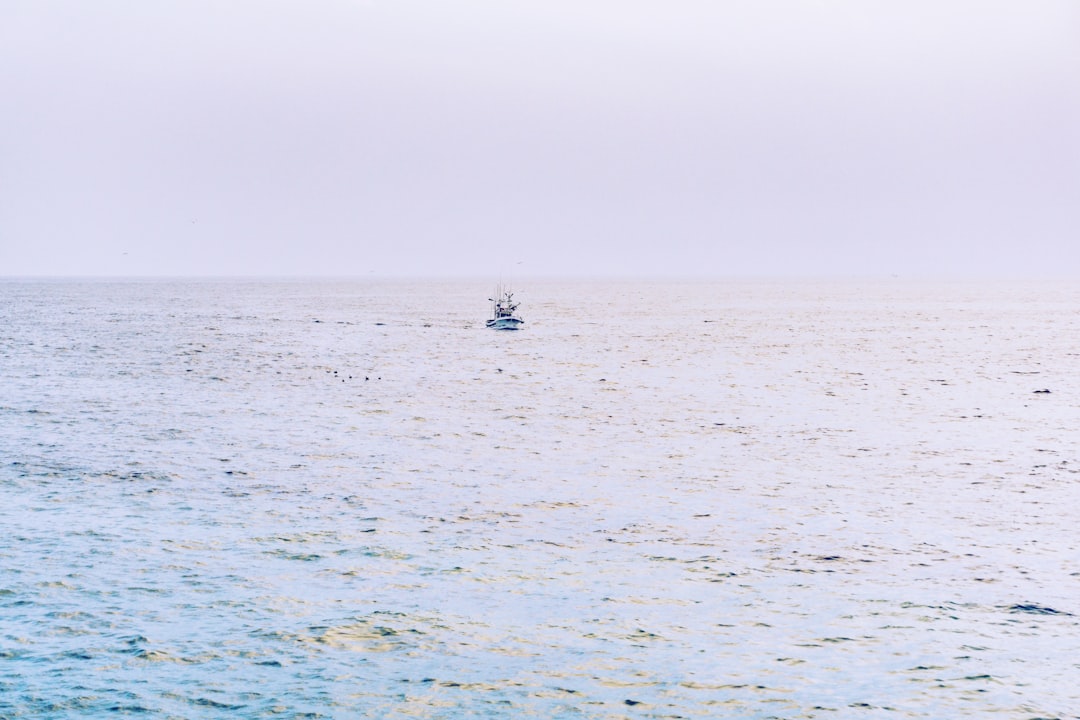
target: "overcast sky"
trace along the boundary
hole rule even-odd
[[[464,275],[478,277],[556,275],[1080,275],[1080,3],[1075,0],[330,0],[1,0],[0,5],[0,275]]]

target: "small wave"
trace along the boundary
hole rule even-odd
[[[1059,610],[1049,607],[1026,603],[1024,604],[1015,604],[1007,607],[1007,611],[1014,613],[1023,613],[1041,615],[1048,615],[1071,616],[1074,614],[1068,612]]]
[[[235,711],[241,710],[246,707],[246,705],[240,704],[233,704],[225,703],[206,698],[197,698],[189,701],[191,704],[199,706],[222,710]]]

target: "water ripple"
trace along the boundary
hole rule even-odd
[[[383,717],[796,718],[1080,717],[1076,652],[1080,645],[1076,454],[1080,297],[1075,287],[890,284],[536,285],[529,329],[514,336],[483,331],[485,288],[461,284],[173,282],[0,283],[0,373],[0,718],[119,715],[177,718]]]

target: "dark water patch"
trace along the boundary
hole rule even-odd
[[[657,640],[662,640],[663,638],[658,634],[639,628],[632,633],[625,635],[623,639],[634,640],[648,641]]]
[[[99,473],[95,477],[116,481],[125,482],[142,482],[171,483],[176,477],[173,473],[137,470],[122,471],[118,470],[111,470]]]
[[[312,562],[323,559],[321,555],[314,553],[292,553],[282,550],[270,550],[261,552],[264,555],[271,556],[291,561]]]
[[[280,542],[291,543],[305,543],[313,540],[332,539],[336,537],[336,532],[327,529],[327,531],[311,532],[292,535],[277,535],[262,537],[255,537],[250,540],[256,543]]]
[[[226,703],[207,698],[198,698],[189,700],[190,704],[198,706],[212,708],[218,710],[236,711],[241,710],[247,706],[243,704],[234,704]]]
[[[122,646],[119,652],[127,654],[132,654],[136,655],[145,652],[144,644],[148,642],[147,638],[140,635],[126,637],[120,638]]]
[[[71,530],[65,533],[65,537],[72,538],[81,538],[98,539],[106,541],[116,541],[121,539],[119,535],[114,534],[91,529],[85,530]]]
[[[1042,606],[1035,604],[1015,604],[1007,607],[1008,611],[1014,613],[1023,613],[1041,615],[1073,616],[1073,613],[1068,612],[1055,609],[1050,607]]]

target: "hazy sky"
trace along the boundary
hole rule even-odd
[[[1080,2],[1073,0],[250,0],[0,0],[0,275],[511,275],[1080,274]]]

